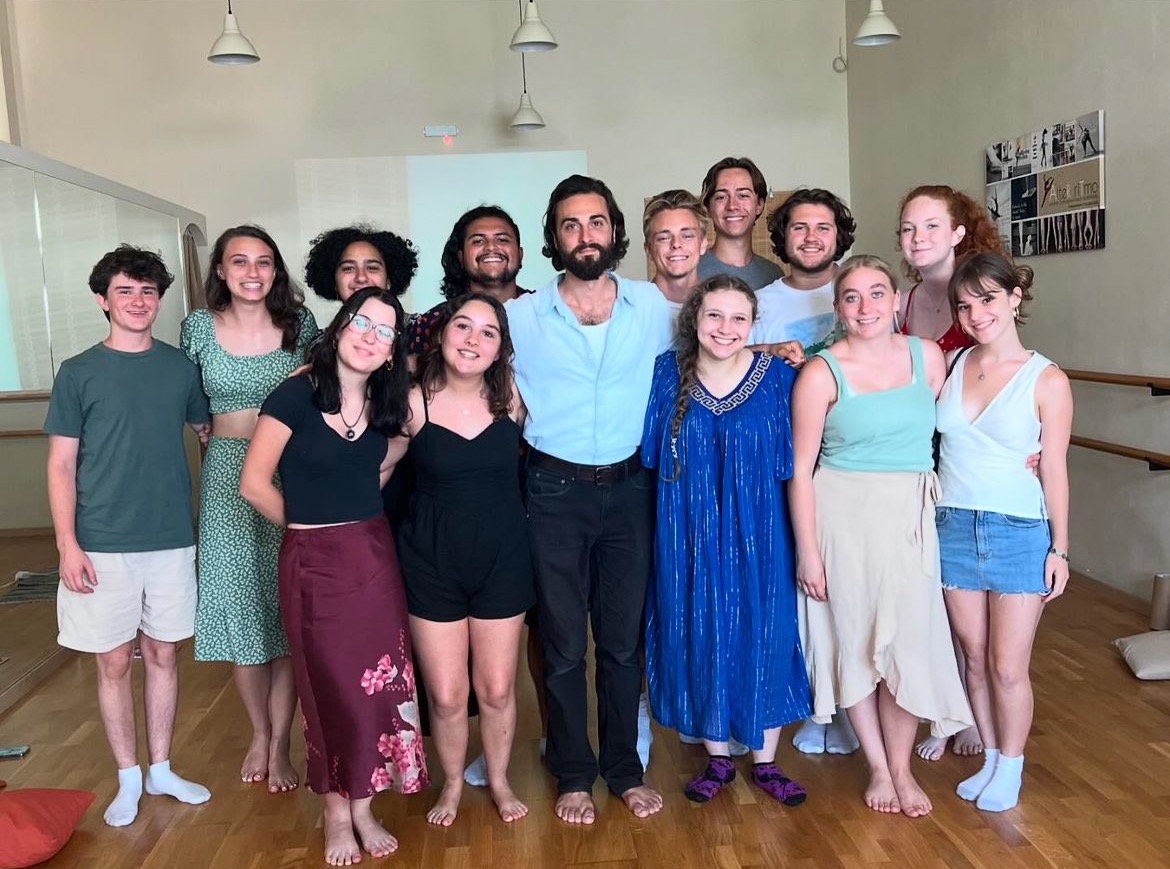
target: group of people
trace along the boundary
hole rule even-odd
[[[1044,602],[1062,593],[1068,574],[1066,451],[1073,407],[1066,377],[1018,338],[1033,274],[1008,260],[982,208],[948,186],[917,187],[902,202],[897,237],[913,287],[904,295],[892,268],[875,255],[843,259],[857,228],[847,205],[828,190],[800,188],[767,218],[773,249],[788,273],[750,248],[769,190],[753,161],[729,157],[710,167],[699,198],[675,189],[648,199],[642,225],[653,284],[616,273],[629,245],[623,213],[604,182],[575,174],[555,186],[544,218],[542,251],[560,274],[535,292],[516,286],[523,255],[518,227],[502,208],[481,205],[460,217],[443,252],[443,303],[409,319],[400,304],[419,261],[409,240],[364,225],[326,231],[312,242],[305,283],[341,308],[320,332],[271,236],[253,225],[229,229],[214,244],[205,303],[182,322],[181,352],[150,336],[170,275],[156,254],[123,245],[97,263],[89,284],[111,325],[108,339],[61,366],[49,405],[49,493],[61,562],[60,643],[97,656],[101,716],[119,769],[119,789],[104,818],[115,827],[134,821],[142,791],[129,674],[135,645],[142,649],[149,759],[145,790],[199,804],[211,794],[169,770],[170,740],[177,697],[176,642],[195,635],[195,659],[229,661],[253,731],[240,776],[278,793],[299,786],[288,739],[298,699],[304,719],[307,787],[324,797],[326,861],[337,866],[391,853],[398,843],[370,811],[378,791],[420,792],[430,784],[423,737],[428,728],[445,780],[427,820],[446,827],[456,821],[464,781],[486,784],[504,822],[528,813],[507,777],[516,724],[515,678],[524,625],[561,820],[592,824],[597,776],[641,819],[662,809],[662,795],[645,784],[649,736],[645,713],[707,751],[706,767],[683,787],[688,799],[707,802],[737,776],[734,756],[751,753],[751,783],[788,807],[807,795],[776,763],[782,726],[799,723],[793,744],[806,753],[863,751],[871,776],[863,799],[873,810],[921,816],[932,808],[909,768],[916,728],[926,720],[936,741],[974,726],[984,765],[957,792],[989,812],[1016,805],[1032,709],[1027,660]],[[189,424],[204,441],[197,571],[182,430]],[[593,632],[599,751],[588,738],[587,644]],[[479,714],[484,756],[465,771],[470,710]]]

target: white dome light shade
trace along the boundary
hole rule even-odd
[[[559,47],[556,38],[541,19],[536,4],[535,0],[527,0],[522,22],[515,32],[510,43],[510,48],[515,51],[528,52],[549,51]]]
[[[237,22],[229,4],[229,9],[225,17],[223,31],[212,47],[207,58],[212,63],[228,65],[240,65],[256,63],[260,60],[260,56],[250,41],[241,33]]]
[[[525,90],[522,95],[519,107],[509,124],[513,129],[522,130],[532,130],[546,127],[544,119],[534,107],[530,97]]]
[[[900,31],[884,11],[882,0],[871,0],[870,9],[853,40],[853,44],[860,46],[878,46],[892,43],[900,39]]]

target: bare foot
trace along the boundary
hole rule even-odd
[[[294,790],[298,787],[299,779],[293,767],[287,751],[270,753],[268,761],[268,789],[270,793],[287,792]]]
[[[921,758],[928,761],[936,761],[940,759],[945,751],[947,741],[946,737],[939,738],[931,736],[917,744],[915,747],[915,753]]]
[[[255,734],[241,767],[241,780],[248,783],[254,783],[262,781],[268,776],[268,740]]]
[[[593,824],[595,820],[595,808],[590,793],[582,791],[563,793],[558,799],[555,805],[555,812],[558,818],[570,824]]]
[[[890,777],[886,774],[879,775],[874,773],[865,792],[864,799],[866,805],[877,812],[886,813],[897,813],[901,811],[899,796]]]
[[[952,747],[953,753],[960,756],[974,756],[982,754],[984,747],[977,727],[973,726],[963,730],[954,736]]]
[[[392,835],[368,812],[354,812],[353,825],[361,842],[362,847],[374,858],[380,858],[388,856],[396,851],[398,847],[398,840]]]
[[[528,812],[528,808],[514,793],[505,779],[502,787],[497,787],[489,784],[489,792],[497,807],[501,819],[507,823],[523,818]]]
[[[901,811],[908,817],[915,818],[924,816],[930,813],[933,807],[930,800],[907,769],[906,772],[894,777],[893,781]]]
[[[663,806],[661,794],[643,785],[628,789],[621,794],[621,798],[636,817],[645,818],[661,810]]]
[[[347,866],[361,862],[361,853],[354,835],[354,829],[348,817],[335,820],[326,819],[325,828],[325,860],[328,865],[335,866]]]
[[[460,778],[456,781],[450,781],[446,783],[433,807],[427,813],[426,818],[429,823],[446,827],[451,826],[456,819],[462,791],[462,779]]]

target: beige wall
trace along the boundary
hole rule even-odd
[[[849,106],[851,182],[860,230],[856,249],[893,257],[895,210],[902,194],[918,183],[948,183],[982,199],[984,146],[1103,107],[1106,131],[1107,247],[1104,251],[1046,256],[1028,260],[1037,271],[1033,315],[1024,340],[1066,367],[1112,372],[1170,375],[1170,344],[1165,337],[1170,304],[1164,260],[1159,256],[1164,228],[1170,225],[1170,177],[1165,156],[1170,133],[1170,4],[1154,0],[977,0],[892,0],[885,5],[903,34],[900,43],[889,47],[851,50],[849,58]],[[1074,567],[1135,594],[1148,596],[1152,573],[1170,571],[1170,472],[1150,473],[1142,463],[1071,447],[1071,553]],[[1074,385],[1076,408],[1075,433],[1170,453],[1170,397],[1156,398],[1134,388]],[[847,0],[848,27],[853,33],[869,5],[861,0]]]
[[[528,58],[529,91],[549,125],[545,130],[518,134],[507,128],[521,89],[519,56],[505,47],[517,22],[517,5],[507,0],[418,0],[319,2],[308,0],[243,0],[235,9],[242,29],[263,56],[259,65],[237,68],[214,66],[203,59],[222,25],[223,2],[124,3],[111,0],[12,0],[22,86],[20,110],[24,146],[206,213],[210,234],[249,219],[270,228],[290,259],[300,263],[305,244],[296,218],[294,161],[298,159],[441,153],[441,144],[421,137],[424,124],[452,123],[461,127],[452,152],[586,149],[591,173],[609,182],[628,216],[639,211],[644,197],[669,187],[698,187],[706,167],[729,152],[752,155],[777,190],[814,181],[849,194],[846,77],[832,72],[831,61],[844,26],[844,3],[816,0],[627,0],[623,2],[542,1],[541,12],[562,43],[557,51]],[[638,227],[625,272],[645,274]]]
[[[587,151],[590,172],[610,183],[628,216],[632,247],[622,271],[637,277],[645,273],[639,218],[644,196],[681,185],[697,191],[706,167],[728,153],[755,157],[776,190],[813,182],[849,196],[846,77],[830,67],[845,25],[842,0],[631,0],[608,2],[540,1],[541,12],[562,43],[554,53],[529,57],[529,92],[550,126],[538,132],[514,133],[507,126],[520,95],[520,60],[506,45],[517,22],[517,5],[506,0],[242,0],[234,5],[242,29],[263,56],[260,64],[239,68],[215,66],[204,59],[223,22],[223,0],[135,3],[116,0],[2,0],[10,8],[15,61],[16,107],[24,147],[205,213],[212,239],[225,227],[250,220],[267,226],[299,272],[306,246],[296,208],[295,160],[311,158],[371,157],[439,153],[441,145],[420,135],[424,124],[453,123],[461,128],[453,153],[578,149]],[[38,525],[46,517],[37,444],[0,445],[0,465],[21,461],[0,478],[0,528]],[[11,410],[0,403],[0,428],[14,428]],[[539,257],[539,242],[528,233],[528,257]]]

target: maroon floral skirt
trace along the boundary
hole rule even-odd
[[[313,529],[286,529],[278,563],[280,601],[304,723],[308,788],[317,793],[337,792],[351,799],[360,799],[391,788],[403,793],[417,793],[429,785],[419,715],[404,590],[393,541],[383,515],[357,523]]]

